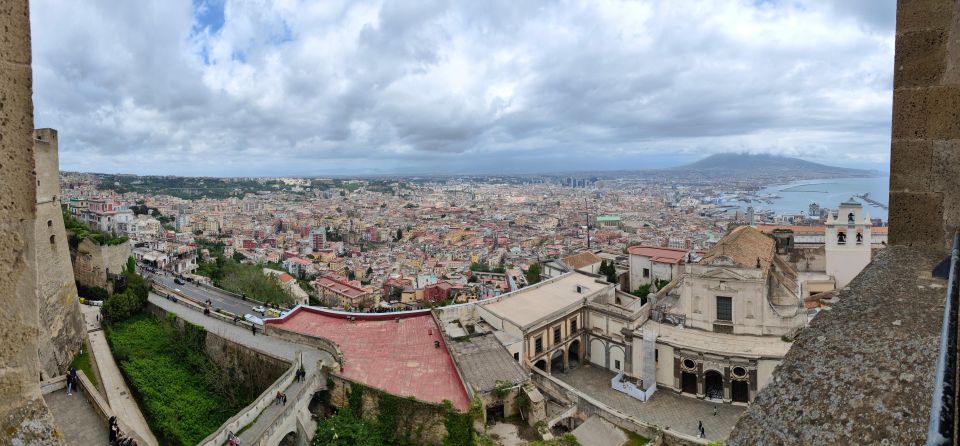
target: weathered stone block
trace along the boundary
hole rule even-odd
[[[944,234],[946,244],[951,243],[950,237],[960,226],[960,140],[946,140],[933,142],[933,165],[929,176],[934,179],[931,190],[944,193],[943,208]]]
[[[29,44],[30,28],[28,1],[2,1],[0,5],[0,60],[20,64],[31,64],[31,48]]]
[[[930,140],[920,139],[897,139],[892,142],[891,149],[890,183],[891,191],[898,191],[917,192],[930,191],[929,174],[933,158],[933,144]]]
[[[937,84],[945,71],[948,34],[944,29],[923,29],[899,34],[896,38],[894,88],[907,87],[927,86]]]
[[[899,88],[894,90],[893,99],[893,110],[892,133],[893,139],[908,138],[925,138],[927,134],[927,88]]]
[[[914,192],[890,191],[890,218],[889,243],[896,245],[933,247],[943,247],[943,194],[939,192]]]
[[[943,87],[933,87],[928,90],[927,94],[925,115],[927,116],[927,136],[936,139],[960,139],[960,86],[945,86]]]
[[[0,62],[0,149],[5,157],[0,164],[0,178],[5,180],[0,182],[0,209],[12,216],[27,212],[32,217],[33,212],[35,189],[30,186],[34,183],[32,146],[33,120],[31,88],[31,68],[27,65],[19,65]]]
[[[954,7],[954,1],[948,0],[901,0],[897,2],[896,20],[898,32],[912,31],[918,29],[945,29],[950,26],[952,16]]]

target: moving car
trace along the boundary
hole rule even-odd
[[[179,285],[184,285],[185,283],[182,279],[178,278],[176,278],[175,277],[174,282]]]
[[[262,306],[255,306],[252,308],[254,312],[263,314],[262,313],[266,312],[266,308]]]

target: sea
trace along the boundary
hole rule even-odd
[[[743,210],[752,205],[758,211],[769,210],[778,215],[803,213],[808,214],[810,203],[816,203],[822,208],[837,208],[841,202],[852,199],[863,204],[866,212],[873,218],[881,218],[885,223],[888,219],[888,210],[857,197],[866,194],[870,199],[880,203],[884,206],[888,206],[889,188],[889,176],[867,177],[805,180],[765,187],[756,194],[757,197],[766,198],[761,202],[746,203],[733,198],[724,201],[725,204],[740,206]]]

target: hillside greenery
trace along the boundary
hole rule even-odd
[[[178,445],[194,445],[214,431],[224,422],[256,398],[256,393],[223,379],[226,375],[225,371],[204,354],[205,329],[185,322],[183,331],[176,329],[173,314],[164,319],[140,311],[128,319],[106,326],[105,332],[114,356],[151,429],[161,444]]]
[[[124,270],[125,285],[122,290],[116,292],[105,299],[101,308],[101,312],[105,324],[109,324],[122,321],[138,313],[144,309],[147,303],[149,293],[152,287],[151,283],[136,273],[134,257],[129,257]]]
[[[282,287],[276,277],[264,274],[265,264],[254,264],[240,263],[234,258],[227,258],[224,254],[224,245],[219,242],[214,242],[197,238],[197,244],[199,249],[208,249],[213,260],[200,262],[196,274],[209,277],[215,286],[260,301],[280,305],[292,303],[293,299]]]

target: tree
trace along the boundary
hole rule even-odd
[[[124,271],[127,274],[132,274],[136,273],[136,262],[134,257],[129,255]]]
[[[525,276],[527,280],[528,284],[532,285],[540,282],[541,269],[539,263],[533,263],[525,272]]]
[[[601,274],[606,276],[606,280],[611,283],[617,283],[617,275],[616,268],[612,261],[602,261],[601,265],[598,271]]]

